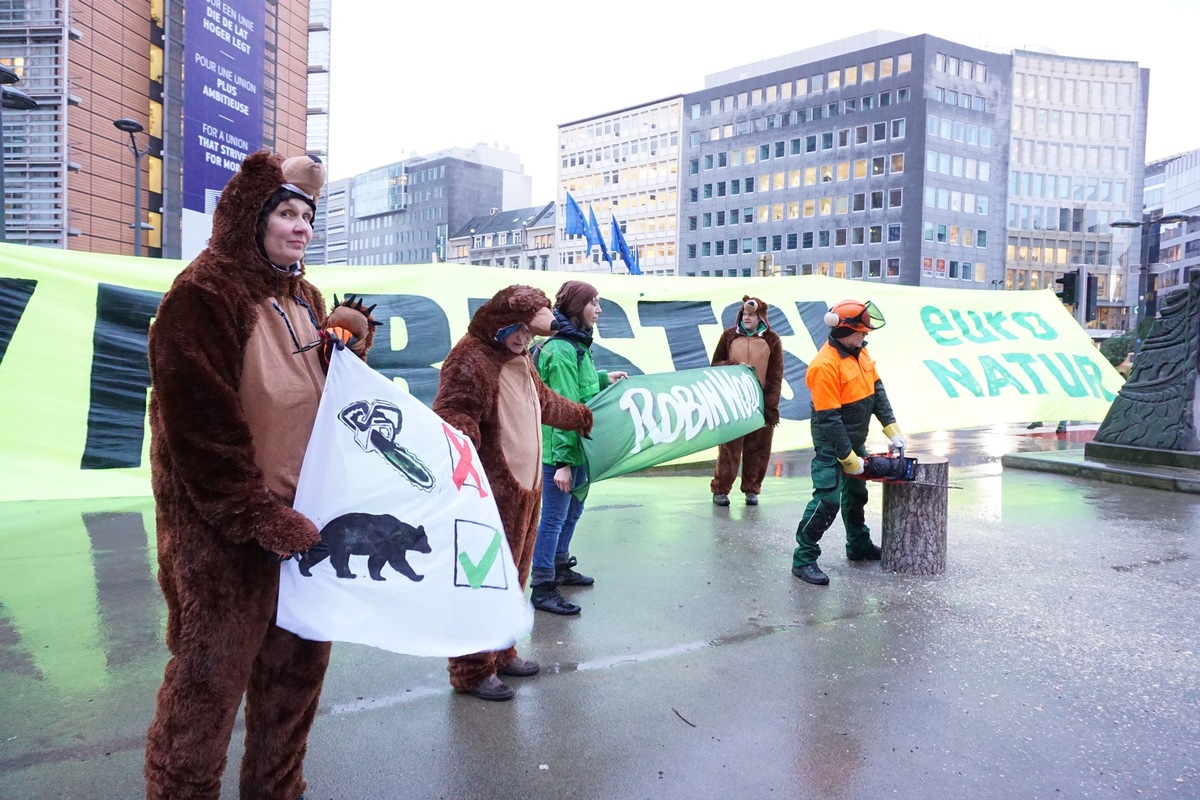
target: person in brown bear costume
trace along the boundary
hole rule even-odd
[[[303,760],[330,652],[330,643],[304,640],[274,625],[281,557],[308,549],[320,540],[315,524],[291,508],[296,483],[324,384],[328,350],[334,341],[365,357],[375,325],[360,301],[337,305],[327,319],[322,294],[305,280],[302,258],[312,234],[311,223],[326,170],[318,159],[258,152],[247,157],[223,191],[215,210],[210,244],[180,273],[162,300],[148,338],[152,390],[150,405],[152,487],[156,503],[159,580],[168,608],[166,643],[171,653],[147,737],[145,771],[148,798],[218,798],[228,745],[242,696],[246,695],[246,737],[240,779],[240,797],[294,800],[304,792]]]
[[[592,411],[585,406],[568,400],[544,385],[526,352],[532,334],[551,335],[555,323],[548,297],[540,289],[517,285],[501,290],[476,311],[465,333],[443,362],[433,409],[441,418],[469,437],[477,449],[495,499],[522,588],[527,585],[540,516],[542,423],[587,434],[592,428]],[[484,652],[450,659],[448,667],[452,688],[486,700],[509,700],[515,691],[500,680],[498,675],[523,677],[538,673],[540,667],[536,662],[519,658],[515,646],[499,652]]]
[[[744,296],[734,325],[724,331],[716,346],[712,358],[712,365],[744,364],[752,366],[763,391],[765,424],[763,428],[719,446],[716,468],[710,486],[715,506],[728,506],[730,502],[728,495],[737,476],[740,459],[742,468],[740,488],[748,505],[756,505],[770,458],[774,427],[779,424],[779,405],[783,372],[783,350],[779,336],[771,330],[767,317],[768,305],[759,298]]]

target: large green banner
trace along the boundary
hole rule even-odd
[[[627,371],[631,376],[705,368],[724,327],[731,326],[743,295],[762,297],[771,307],[767,316],[784,347],[784,380],[774,447],[778,452],[811,446],[806,368],[829,332],[821,320],[829,305],[847,298],[875,301],[886,317],[887,326],[869,337],[870,349],[905,433],[1054,419],[1102,420],[1122,380],[1051,291],[1019,292],[924,288],[811,276],[790,278],[682,278],[530,271],[443,264],[426,265],[312,268],[308,275],[327,295],[364,294],[385,323],[370,357],[370,365],[429,405],[436,392],[440,365],[480,304],[500,289],[518,282],[539,287],[552,297],[565,279],[582,278],[599,288],[602,310],[592,354],[599,369]],[[160,299],[184,263],[0,244],[0,475],[0,501],[67,498],[143,496],[149,492],[146,337]],[[711,448],[684,457],[697,461],[716,457]],[[196,331],[195,336],[228,336],[228,330]]]
[[[615,382],[588,402],[594,413],[593,437],[582,439],[589,483],[651,467],[707,450],[761,428],[764,424],[762,388],[748,366],[724,366],[634,377]]]

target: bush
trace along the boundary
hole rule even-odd
[[[1115,367],[1124,361],[1129,352],[1134,351],[1135,335],[1131,332],[1126,332],[1120,335],[1109,338],[1100,343],[1100,353]]]

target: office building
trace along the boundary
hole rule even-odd
[[[471,148],[451,148],[424,155],[414,155],[402,161],[369,170],[337,185],[345,190],[345,223],[334,219],[334,202],[330,202],[330,218],[325,250],[327,263],[377,265],[426,263],[447,261],[449,235],[462,229],[472,218],[507,208],[528,207],[533,184],[516,154],[481,143]],[[345,252],[345,260],[334,260],[333,254]]]
[[[215,198],[246,154],[262,147],[298,154],[306,150],[308,2],[224,5],[219,8],[204,0],[76,0],[69,5],[59,0],[30,0],[6,4],[0,16],[0,59],[22,78],[18,86],[40,103],[35,111],[4,111],[5,177],[8,241],[20,243],[110,253],[133,254],[135,205],[140,206],[143,255],[189,259],[207,240]],[[125,118],[143,127],[131,141],[141,156],[135,161],[129,133],[114,128],[113,121]],[[140,172],[141,196],[135,204],[135,168]]]
[[[722,276],[822,274],[844,278],[952,288],[1033,289],[1048,287],[1065,271],[1084,265],[1101,280],[1100,326],[1121,328],[1136,290],[1114,258],[1112,221],[1140,209],[1149,73],[1135,63],[1069,57],[1022,50],[999,54],[931,36],[875,31],[706,76],[704,89],[630,110],[656,112],[670,131],[679,112],[678,182],[663,180],[639,193],[644,164],[614,162],[616,139],[605,128],[621,111],[560,127],[559,207],[560,268],[573,270],[580,246],[565,238],[562,209],[567,191],[582,205],[642,204],[677,187],[679,197],[663,217],[664,274]]]
[[[1146,232],[1150,239],[1142,244],[1142,229],[1125,230],[1130,235],[1122,242],[1121,263],[1132,277],[1141,270],[1143,257],[1147,274],[1146,289],[1150,294],[1148,310],[1159,309],[1168,295],[1187,286],[1193,269],[1200,268],[1200,148],[1156,161],[1146,166],[1142,216],[1132,215],[1134,220],[1149,220],[1153,223]],[[1158,222],[1164,218],[1168,220],[1183,218],[1178,221]]]
[[[1137,216],[1134,211],[1142,208],[1146,118],[1149,71],[1129,62],[1066,57],[1044,52],[1014,51],[1011,77],[1013,110],[1007,194],[1007,289],[1044,289],[1066,270],[1080,269],[1084,274],[1096,277],[1097,318],[1093,324],[1097,329],[1118,330],[1128,327],[1131,307],[1136,305],[1137,285],[1114,254],[1112,221]]]
[[[307,152],[321,159],[329,168],[329,131],[330,125],[329,108],[330,104],[331,0],[310,0],[308,16],[308,69],[306,134]],[[325,242],[328,223],[327,190],[318,203],[313,222],[313,235],[310,245],[309,252],[318,256],[316,261],[308,260],[312,263],[321,263],[326,249]]]
[[[632,253],[637,253],[643,274],[676,275],[676,237],[679,196],[680,145],[682,96],[676,96],[565,124],[559,127],[560,160],[558,178],[558,209],[564,208],[566,194],[570,194],[586,214],[594,214],[601,237],[610,245],[612,222],[616,219]],[[560,233],[557,269],[565,271],[628,271],[627,265],[614,256],[614,266],[603,260],[598,249],[588,255],[585,237],[566,235],[562,225],[566,215],[560,213]]]

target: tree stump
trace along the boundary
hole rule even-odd
[[[934,575],[944,573],[946,565],[948,501],[948,459],[931,456],[920,456],[915,470],[914,483],[889,483],[884,485],[881,542],[881,566],[884,570],[911,575]]]

